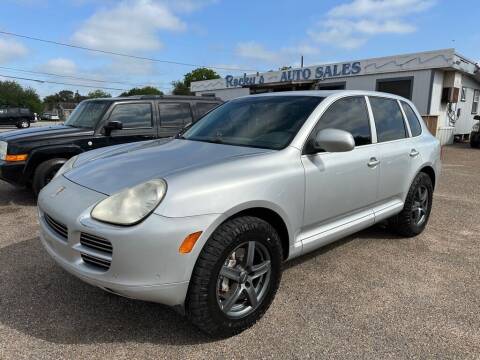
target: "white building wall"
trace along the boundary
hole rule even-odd
[[[198,96],[202,96],[202,94],[214,94],[215,96],[220,98],[225,101],[229,100],[248,95],[250,94],[250,89],[248,88],[231,88],[229,89],[218,89],[210,91],[197,91],[196,94]]]
[[[472,110],[474,91],[476,89],[480,89],[480,84],[467,75],[462,75],[462,86],[466,88],[466,97],[464,103],[459,99],[457,106],[458,109],[460,109],[460,115],[456,121],[455,126],[455,134],[466,134],[470,133],[475,121],[473,120],[474,114],[472,114]]]

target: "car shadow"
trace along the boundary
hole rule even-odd
[[[80,344],[126,342],[132,341],[144,343],[182,345],[204,343],[214,341],[195,328],[182,316],[170,308],[157,304],[123,298],[84,283],[57,266],[44,250],[37,237],[0,248],[0,321],[3,325],[29,335],[49,342],[65,344]]]
[[[37,237],[0,248],[0,321],[3,325],[33,337],[50,342],[62,344],[79,344],[129,342],[176,345],[189,345],[212,342],[219,340],[209,337],[190,324],[186,318],[168,307],[157,304],[123,298],[84,283],[57,266],[44,250]],[[321,248],[318,250],[289,262],[285,266],[285,270],[310,260],[344,245],[355,239],[399,239],[381,227],[376,226]]]
[[[345,245],[354,240],[378,239],[379,240],[394,240],[405,239],[398,235],[397,235],[387,228],[384,223],[380,223],[364,230],[333,242],[307,254],[301,256],[286,263],[283,268],[285,270],[309,261],[312,259],[327,253],[337,248]]]
[[[36,199],[32,191],[32,190],[23,187],[19,187],[11,185],[0,180],[0,206],[16,205],[27,206],[32,206],[36,205]]]

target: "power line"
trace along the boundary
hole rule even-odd
[[[79,87],[91,88],[96,89],[113,90],[122,91],[126,91],[127,89],[114,88],[110,87],[93,86],[78,84],[67,83],[51,81],[38,79],[27,78],[12,76],[0,74],[0,77],[16,79],[28,81],[31,81],[39,83],[49,83],[53,84],[70,86]]]
[[[136,59],[169,64],[185,66],[194,67],[204,67],[212,69],[224,70],[233,71],[242,71],[255,72],[258,70],[252,69],[246,69],[229,67],[225,67],[211,66],[188,63],[166,60],[157,59],[155,58],[145,57],[129,54],[122,53],[99,49],[92,48],[66,43],[59,42],[51,40],[43,39],[27,35],[23,35],[15,33],[3,31],[0,31],[0,34],[32,40],[46,43],[78,49],[95,52],[112,55],[126,57]]]
[[[18,68],[14,68],[2,66],[0,66],[0,69],[5,69],[5,70],[21,72],[33,74],[45,75],[72,79],[85,81],[103,83],[112,84],[116,84],[132,86],[136,87],[141,86],[145,86],[143,85],[130,83],[126,82],[112,81],[103,80],[87,78],[70,75],[55,74],[55,73],[35,71],[22,69]]]

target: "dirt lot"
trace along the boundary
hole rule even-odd
[[[373,228],[341,241],[287,265],[278,295],[266,316],[253,328],[234,338],[214,341],[204,336],[173,311],[160,305],[130,300],[111,295],[81,282],[56,266],[40,246],[34,200],[28,192],[0,183],[0,335],[0,359],[87,358],[285,358],[480,358],[480,152],[463,145],[444,148],[444,172],[436,190],[432,215],[426,232],[417,238],[409,239],[399,238],[380,228]]]

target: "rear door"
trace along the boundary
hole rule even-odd
[[[158,102],[159,120],[159,124],[158,137],[171,137],[176,135],[182,129],[187,125],[193,122],[193,115],[191,105],[188,101],[181,102],[172,101],[170,102]]]
[[[403,113],[398,100],[389,98],[369,96],[369,101],[376,129],[377,141],[377,148],[380,162],[379,167],[380,171],[378,197],[379,203],[376,209],[376,214],[380,217],[385,217],[390,214],[390,211],[394,212],[403,207],[403,201],[406,191],[408,191],[407,183],[411,172],[411,158],[410,154],[412,146],[409,140],[409,129],[406,124]],[[381,215],[385,212],[385,216]]]
[[[107,115],[104,124],[113,121],[120,121],[124,128],[120,130],[113,130],[107,141],[109,145],[113,145],[131,142],[150,140],[156,138],[157,132],[157,124],[155,120],[154,106],[153,101],[129,101],[125,102],[119,102],[114,105]]]

